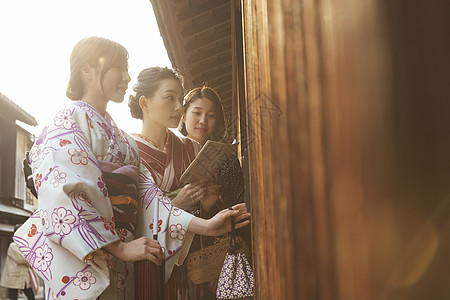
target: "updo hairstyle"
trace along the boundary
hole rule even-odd
[[[116,42],[102,37],[92,36],[80,40],[73,48],[70,58],[70,77],[66,92],[67,97],[72,100],[80,100],[84,94],[84,88],[82,78],[82,69],[85,64],[88,64],[94,68],[101,66],[101,79],[111,67],[116,66],[127,68],[128,66],[128,52],[123,46]]]
[[[150,67],[142,70],[138,76],[137,83],[133,85],[133,89],[135,92],[135,94],[130,95],[128,104],[132,117],[138,119],[143,119],[143,113],[142,109],[139,104],[139,98],[143,95],[149,98],[153,96],[155,92],[159,89],[161,81],[168,79],[173,79],[180,83],[182,89],[184,84],[182,75],[176,70],[165,67]]]
[[[222,104],[219,96],[216,91],[212,88],[207,86],[201,86],[203,87],[198,87],[191,90],[185,95],[183,103],[183,112],[185,116],[191,103],[200,98],[206,98],[212,102],[215,109],[217,113],[216,118],[217,122],[211,135],[208,139],[216,141],[224,140],[226,138],[225,121]],[[186,126],[183,120],[182,120],[179,127],[179,131],[184,135],[187,136]]]

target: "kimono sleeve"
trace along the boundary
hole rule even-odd
[[[94,152],[92,149],[93,143],[103,142],[103,140],[91,140],[91,128],[85,111],[75,106],[70,106],[57,113],[51,125],[45,129],[30,151],[30,160],[33,173],[33,178],[38,197],[39,212],[45,237],[67,249],[82,261],[90,253],[106,245],[119,239],[114,230],[113,221],[113,213],[105,183]]]
[[[158,240],[165,253],[166,282],[169,278],[176,262],[180,266],[187,254],[194,235],[186,231],[190,222],[194,216],[172,205],[171,200],[158,188],[149,171],[140,163],[140,170],[139,193],[141,205],[138,211],[138,224],[136,233],[137,237],[145,236],[149,238],[153,238],[153,231],[155,224],[157,224]],[[157,222],[153,221],[157,218]]]
[[[44,280],[48,297],[54,299],[96,299],[111,284],[108,263],[111,255],[100,248],[119,239],[114,229],[113,212],[104,180],[96,158],[100,153],[96,153],[91,149],[102,149],[98,143],[105,143],[100,134],[96,132],[83,109],[74,105],[70,105],[57,113],[52,123],[43,130],[30,151],[29,158],[38,199],[38,209],[16,232],[13,238],[35,273]]]
[[[29,158],[33,172],[33,178],[38,197],[38,213],[42,223],[42,229],[46,238],[67,249],[82,261],[90,253],[102,247],[119,239],[113,228],[113,213],[102,174],[92,149],[92,143],[104,141],[93,141],[89,140],[91,128],[85,113],[81,108],[70,106],[57,113],[51,125],[45,128],[31,149]]]

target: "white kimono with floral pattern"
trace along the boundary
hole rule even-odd
[[[165,248],[167,253],[166,274],[170,274],[174,264],[179,258],[181,247],[189,247],[190,238],[185,239],[187,227],[193,216],[173,207],[169,199],[159,191],[149,171],[140,164],[137,147],[133,139],[117,127],[109,115],[103,116],[87,103],[80,101],[74,101],[56,114],[54,119],[49,126],[45,127],[30,151],[30,160],[33,173],[33,178],[38,195],[38,209],[15,234],[14,238],[27,260],[39,276],[44,280],[46,299],[134,299],[134,278],[133,263],[125,263],[100,248],[118,240],[127,241],[134,239],[133,233],[115,229],[113,212],[100,167],[100,161],[120,166],[133,165],[140,168],[139,196],[141,203],[139,217],[149,219],[138,219],[140,235],[153,236],[150,227],[155,207],[159,207],[158,211],[160,232],[158,236],[161,246]]]

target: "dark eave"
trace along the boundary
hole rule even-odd
[[[229,0],[150,0],[156,17],[160,32],[173,67],[179,69],[185,77],[186,81],[185,88],[189,89],[206,84],[217,90],[221,98],[226,117],[231,114],[232,106],[232,55],[231,32],[231,5]]]

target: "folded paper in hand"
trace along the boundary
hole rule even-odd
[[[237,147],[237,143],[231,144],[208,140],[202,148],[194,160],[185,171],[181,177],[180,182],[182,185],[194,182],[203,179],[209,179],[214,180],[221,166],[225,164],[232,156],[236,155]]]

